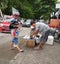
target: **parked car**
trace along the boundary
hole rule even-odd
[[[15,18],[7,18],[3,20],[1,20],[0,25],[0,32],[6,32],[10,33],[10,28],[9,27],[11,23],[14,19]]]
[[[30,19],[26,20],[26,21],[22,23],[22,27],[30,27],[31,23],[31,19]]]

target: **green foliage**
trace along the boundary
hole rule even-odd
[[[0,9],[5,10],[3,9],[7,8],[8,0],[0,0]]]
[[[40,16],[42,16],[46,19],[48,19],[49,18],[51,13],[54,11],[55,11],[55,5],[57,1],[58,0],[0,0],[0,8],[2,9],[5,14],[11,14],[12,11],[11,10],[12,7],[14,7],[19,10],[20,14],[21,17],[28,18],[40,18]]]

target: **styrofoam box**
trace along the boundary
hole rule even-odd
[[[50,35],[49,34],[46,44],[53,45],[54,41],[54,37]]]

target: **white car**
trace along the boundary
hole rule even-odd
[[[25,27],[30,27],[31,23],[31,20],[30,19],[26,20],[25,22],[23,22],[22,26]]]

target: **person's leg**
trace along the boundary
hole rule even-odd
[[[46,32],[42,37],[41,35],[40,44],[34,49],[42,49],[44,45],[48,38],[49,33],[50,31],[49,30],[47,31]]]
[[[39,45],[33,49],[38,49],[42,48],[42,45],[43,41],[42,43],[43,37],[44,36],[41,36]]]
[[[11,50],[15,49],[14,48],[14,39],[12,39],[11,46]]]
[[[39,43],[38,48],[41,48],[42,49],[44,45],[43,41],[42,43],[41,41],[40,44]]]
[[[11,45],[11,49],[14,49],[14,47],[13,44],[14,46],[14,42],[13,33],[14,29],[11,29],[11,33],[12,39]]]
[[[23,49],[19,48],[19,46],[17,44],[16,47],[17,48],[19,52],[23,52]]]
[[[11,49],[13,46],[13,42],[11,42]]]
[[[23,48],[22,50],[18,45],[18,38],[15,38],[15,44],[14,44],[16,48],[17,48],[19,52],[23,52]]]

